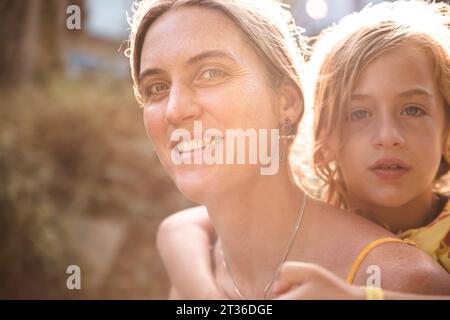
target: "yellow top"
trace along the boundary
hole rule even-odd
[[[402,239],[406,239],[414,241],[419,249],[420,249],[426,253],[439,263],[450,273],[450,201],[448,201],[442,213],[432,222],[426,226],[419,228],[406,231],[398,235]]]
[[[450,201],[448,201],[442,213],[432,222],[426,226],[406,231],[399,234],[399,238],[382,238],[371,242],[365,246],[354,262],[346,279],[347,283],[352,284],[355,276],[362,262],[369,253],[376,247],[382,244],[390,242],[402,242],[408,244],[414,245],[429,255],[439,263],[450,273]]]

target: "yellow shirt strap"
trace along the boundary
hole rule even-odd
[[[404,240],[396,238],[381,238],[371,242],[367,245],[364,248],[360,253],[354,262],[347,277],[346,282],[350,284],[352,284],[354,280],[356,274],[362,262],[371,251],[376,247],[384,243],[393,242],[400,242],[409,244],[413,245],[415,244],[411,241]]]

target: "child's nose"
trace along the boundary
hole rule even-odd
[[[380,120],[375,132],[373,140],[373,144],[378,148],[382,147],[386,148],[395,147],[399,148],[405,146],[405,139],[402,132],[400,125],[391,117],[385,117]]]

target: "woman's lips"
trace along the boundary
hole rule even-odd
[[[411,168],[402,160],[394,158],[384,158],[376,161],[373,165],[368,168],[373,173],[379,178],[385,180],[391,180],[398,179],[405,175]]]

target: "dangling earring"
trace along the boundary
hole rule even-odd
[[[280,130],[280,132],[279,136],[281,144],[280,151],[280,160],[283,161],[287,148],[288,144],[288,140],[294,139],[296,135],[295,134],[295,126],[291,121],[290,119],[286,118],[281,125]]]

